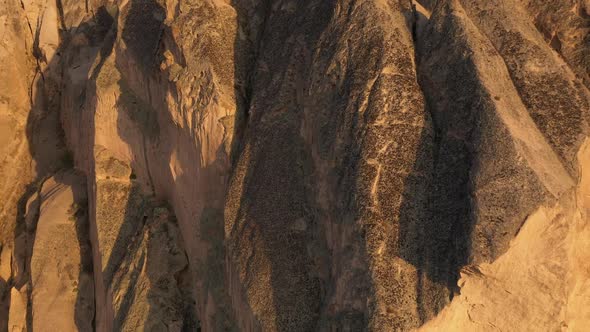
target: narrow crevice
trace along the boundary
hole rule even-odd
[[[143,131],[141,132],[142,139],[142,149],[144,160],[145,165],[151,192],[152,196],[156,194],[156,191],[154,182],[149,161],[148,154],[147,143],[148,145],[148,139]],[[146,80],[148,96],[148,100],[151,105],[152,101],[151,91],[149,81],[149,79]]]
[[[437,219],[436,215],[441,207],[436,204],[437,196],[441,194],[439,191],[449,190],[448,185],[439,179],[437,174],[449,166],[443,150],[443,137],[446,125],[445,124],[444,114],[436,114],[435,97],[432,93],[432,74],[429,69],[425,67],[424,61],[429,58],[430,54],[428,49],[430,35],[428,33],[431,22],[431,17],[441,2],[427,3],[427,7],[417,1],[413,1],[415,18],[415,37],[414,41],[415,51],[415,60],[418,84],[424,96],[425,111],[431,122],[433,131],[432,179],[431,184],[431,194],[429,206],[433,220]],[[430,247],[423,249],[429,252],[422,252],[422,275],[417,276],[423,285],[423,279],[428,277],[433,278],[442,284],[448,291],[448,297],[445,301],[451,301],[458,292],[457,282],[459,275],[459,270],[462,266],[465,254],[462,249],[456,242],[464,232],[456,222],[451,224],[446,238],[431,239]],[[446,262],[435,260],[441,260],[440,254],[435,251],[445,247],[447,252]],[[425,230],[422,235],[426,237],[437,236],[441,234],[433,234],[433,230],[430,230],[427,235]],[[421,315],[422,324],[426,322],[429,317]],[[434,228],[440,227],[444,230],[446,226],[440,225],[430,225]],[[434,268],[434,276],[428,273]],[[416,7],[421,5],[421,11]],[[429,13],[427,8],[432,9]],[[436,267],[430,266],[434,264]]]
[[[32,26],[26,13],[26,8],[23,1],[21,0],[21,8],[23,12],[22,14],[25,19],[27,25],[32,39],[33,39],[33,45],[31,45],[32,54],[35,59],[36,65],[35,72],[31,81],[29,88],[29,99],[31,105],[35,105],[34,98],[34,85],[37,79],[37,75],[41,75],[41,79],[45,82],[45,78],[40,63],[40,51],[38,47],[40,30],[39,21],[34,32]]]
[[[56,0],[56,7],[58,11],[58,20],[61,26],[61,28],[63,31],[67,31],[67,29],[65,21],[65,16],[63,8],[63,5],[61,0]]]
[[[269,18],[271,14],[271,1],[266,1],[262,6],[263,15],[263,19],[260,25],[261,29],[259,33],[256,37],[255,44],[253,48],[253,58],[248,69],[246,73],[245,100],[245,117],[246,121],[249,115],[250,109],[253,96],[253,89],[255,85],[256,75],[256,69],[258,65],[259,57],[262,51],[263,42],[264,36],[265,36]]]
[[[242,0],[232,0],[232,4],[237,14],[236,22],[239,31],[243,27],[247,35],[247,41],[243,41],[237,36],[234,44],[235,80],[236,112],[232,146],[230,154],[230,159],[233,169],[235,167],[242,149],[242,143],[249,121],[256,79],[256,70],[259,63],[259,57],[262,50],[263,39],[266,33],[269,16],[271,15],[271,1],[265,1],[262,3],[254,5],[249,4]],[[254,12],[261,12],[262,20],[257,26],[250,26]]]
[[[424,276],[423,268],[424,262],[423,251],[420,251],[417,258],[416,269],[416,309],[420,325],[424,324],[427,318],[424,306],[423,282]],[[412,12],[411,21],[411,35],[413,43],[414,56],[413,60],[416,72],[417,84],[423,96],[424,94],[424,90],[421,85],[419,77],[420,65],[420,60],[418,42],[419,35],[418,26],[419,15],[416,2],[412,0],[409,0]],[[425,113],[428,114],[432,122],[433,116],[428,113],[428,108],[425,99]],[[424,237],[423,231],[419,230],[419,236]],[[435,146],[434,151],[438,150]]]
[[[425,81],[428,80],[429,73],[423,66],[422,62],[426,55],[424,50],[427,36],[424,33],[430,21],[430,14],[418,1],[412,0],[413,19],[412,24],[412,35],[414,46],[414,60],[417,82],[421,92],[424,97],[424,113],[430,123],[433,132],[432,143],[432,172],[433,176],[439,166],[441,143],[441,134],[442,130],[433,111],[432,102]],[[452,299],[456,282],[454,275],[440,276],[441,275],[432,275],[432,262],[428,260],[434,259],[426,252],[434,249],[432,248],[421,248],[416,266],[417,271],[416,294],[417,298],[416,303],[420,324],[426,323],[432,314],[428,312],[428,308],[433,306],[428,299],[427,279],[435,279],[440,278],[449,280],[444,283],[444,287],[449,290],[450,299]],[[431,227],[426,223],[419,228],[419,235],[422,239],[423,244],[440,246],[440,243],[429,243],[430,234],[427,234],[426,228]],[[429,185],[432,191],[436,186],[437,177],[433,177],[430,181]],[[431,209],[433,204],[428,204],[431,214],[436,213]],[[453,239],[447,239],[446,245],[450,245]],[[444,264],[441,261],[434,264]],[[431,203],[433,198],[428,198]],[[452,265],[446,268],[452,269]],[[449,273],[454,274],[454,270]]]
[[[412,4],[413,17],[412,24],[412,34],[414,50],[414,62],[416,73],[418,86],[419,86],[422,93],[425,98],[425,112],[430,117],[435,133],[435,142],[440,141],[440,129],[436,123],[436,119],[429,105],[424,87],[423,78],[426,74],[421,65],[421,60],[424,56],[421,44],[423,42],[421,34],[425,28],[429,21],[429,17],[420,12],[417,7],[420,3],[414,0],[410,0]],[[422,29],[418,26],[423,23]]]

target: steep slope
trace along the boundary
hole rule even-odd
[[[88,224],[86,189],[82,178],[70,173],[60,173],[45,181],[38,195],[38,211],[28,211],[32,213],[38,213],[34,242],[30,263],[30,295],[32,318],[32,328],[36,330],[91,330],[94,313],[94,299],[91,252],[88,236]]]
[[[566,330],[581,331],[589,324],[588,271],[584,268],[588,255],[588,148],[590,97],[588,78],[590,3],[586,0],[304,0],[89,0],[1,0],[0,13],[0,330],[161,331],[255,331]]]
[[[534,24],[543,35],[550,46],[563,56],[573,70],[584,82],[587,87],[590,87],[590,23],[590,4],[587,0],[569,1],[540,1],[532,0],[530,1],[522,1],[530,15],[534,20]]]
[[[583,197],[587,147],[588,91],[544,40],[531,22],[514,18],[526,15],[523,8],[509,2],[450,1],[435,7],[427,27],[419,37],[421,80],[438,129],[439,150],[436,168],[441,169],[435,197],[441,212],[439,222],[457,221],[472,233],[467,239],[459,238],[457,242],[467,252],[460,271],[458,294],[439,316],[423,326],[423,330],[548,330],[567,329],[578,332],[587,324],[588,310],[580,301],[585,296],[580,286],[587,278],[587,273],[577,267],[578,258],[587,256],[583,237],[588,219]]]

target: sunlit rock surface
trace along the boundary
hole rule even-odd
[[[590,325],[590,233],[589,222],[590,2],[586,0],[272,0],[21,0],[0,0],[0,331],[397,331],[420,330],[447,331],[585,331]]]

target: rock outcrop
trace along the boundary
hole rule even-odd
[[[302,0],[87,0],[0,0],[0,331],[198,331],[257,331],[560,330],[583,331],[590,323],[590,273],[585,266],[590,255],[588,201],[590,153],[590,3],[586,0]]]
[[[30,219],[37,224],[30,227],[35,229],[34,237],[29,240],[33,242],[29,265],[30,275],[28,284],[32,329],[37,330],[91,330],[94,313],[94,292],[91,249],[88,234],[88,218],[86,188],[84,178],[70,173],[59,173],[44,182],[36,198],[38,203],[32,202],[28,213],[37,214]]]

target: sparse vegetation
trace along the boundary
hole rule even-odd
[[[84,204],[79,204],[75,202],[73,203],[72,203],[67,212],[68,214],[68,220],[73,222],[77,222],[76,221],[87,213],[87,202],[82,203]]]

